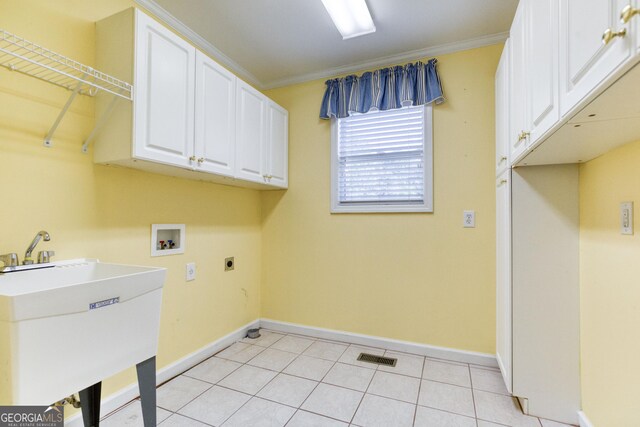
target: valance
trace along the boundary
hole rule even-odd
[[[405,106],[414,106],[428,104],[434,102],[438,104],[444,102],[443,93],[440,80],[436,69],[437,59],[433,58],[426,63],[420,62],[376,70],[372,72],[366,72],[360,76],[352,75],[341,78],[326,81],[326,91],[321,104],[320,118],[327,119],[332,117],[342,118],[347,117],[354,113],[364,113],[372,111],[395,109]]]

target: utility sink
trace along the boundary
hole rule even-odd
[[[162,291],[166,272],[164,268],[111,264],[89,259],[80,259],[37,265],[45,268],[10,272],[0,275],[0,366],[8,366],[9,378],[10,402],[1,402],[16,405],[48,405],[97,383],[106,378],[156,355],[157,349]]]

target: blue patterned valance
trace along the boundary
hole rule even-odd
[[[321,105],[320,118],[327,119],[332,117],[343,118],[349,116],[353,113],[365,113],[371,111],[395,109],[405,106],[412,106],[428,104],[434,102],[438,104],[444,102],[442,87],[436,68],[437,61],[434,57],[426,63],[419,62],[402,66],[397,66],[364,73],[360,76],[350,75],[343,78],[328,80],[325,94]]]

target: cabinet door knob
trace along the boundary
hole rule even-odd
[[[530,134],[529,132],[521,131],[521,132],[518,137],[518,142],[519,142],[527,138]]]
[[[498,164],[500,165],[501,164],[507,160],[507,157],[505,156],[501,156],[501,157]]]
[[[199,157],[197,161],[200,165],[201,164],[204,162],[204,158],[202,157],[200,159]]]
[[[499,187],[507,183],[507,180],[506,179],[502,179],[497,186]]]
[[[614,39],[618,37],[622,38],[626,36],[627,32],[626,28],[624,28],[616,32],[615,32],[609,28],[603,33],[602,40],[605,45],[609,43]]]
[[[193,156],[189,157],[189,160],[192,162],[196,160],[196,156]]]
[[[640,9],[636,9],[630,4],[623,8],[620,15],[620,19],[621,23],[625,24],[629,22],[634,16],[640,14]]]

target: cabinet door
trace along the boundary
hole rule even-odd
[[[228,176],[234,176],[235,154],[236,110],[236,77],[201,52],[197,52],[196,59],[195,134],[195,155],[197,159],[197,170]]]
[[[191,167],[189,157],[193,155],[194,123],[195,48],[152,19],[139,12],[136,16],[136,41],[135,52],[136,62],[134,82],[135,93],[134,106],[134,134],[133,157],[150,160],[183,167]]]
[[[509,71],[510,75],[509,93],[510,97],[509,107],[510,111],[509,140],[510,153],[509,157],[511,162],[515,161],[517,157],[525,151],[527,142],[526,128],[528,103],[526,98],[527,92],[526,88],[527,80],[525,62],[526,49],[525,40],[525,23],[524,18],[525,6],[525,2],[520,2],[513,21],[510,34],[511,35],[510,42],[511,46]]]
[[[268,140],[265,171],[266,169],[267,179],[269,184],[287,189],[288,181],[288,112],[278,105],[269,100],[267,107],[267,136]]]
[[[498,175],[509,166],[509,65],[510,41],[506,40],[504,47],[497,69],[495,79],[496,124],[496,174]]]
[[[526,54],[527,86],[528,91],[527,95],[529,115],[527,130],[530,134],[528,143],[533,144],[559,120],[558,91],[559,70],[558,61],[559,8],[557,0],[526,0]]]
[[[496,262],[496,350],[497,360],[508,391],[512,391],[512,313],[511,246],[511,169],[507,169],[503,174],[498,177],[496,185]]]
[[[615,32],[625,29],[630,32],[629,24],[620,24],[620,13],[625,5],[636,2],[627,0],[560,0],[561,9],[560,34],[560,100],[562,116],[572,108],[631,55],[633,42],[632,37],[617,37],[607,44],[602,43],[602,35],[607,28]]]
[[[265,96],[243,81],[237,80],[237,118],[236,127],[237,131],[236,148],[236,178],[262,183],[266,182],[264,167],[266,136],[266,124],[265,120],[267,100]]]

